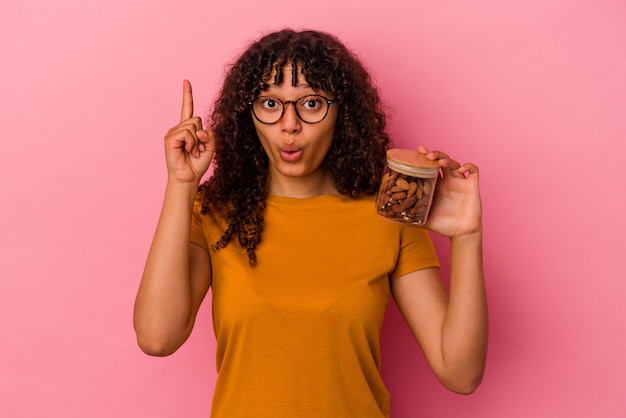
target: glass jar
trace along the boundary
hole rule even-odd
[[[439,165],[437,161],[427,159],[425,154],[413,150],[403,149],[389,149],[386,154],[387,163],[381,184],[377,200],[377,210],[378,214],[389,220],[405,224],[416,225],[424,225],[427,221],[439,172]]]

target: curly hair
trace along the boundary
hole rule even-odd
[[[386,128],[386,118],[379,95],[369,73],[357,57],[332,35],[317,31],[297,31],[287,29],[267,34],[252,44],[229,68],[209,119],[209,125],[215,134],[216,144],[213,175],[200,186],[199,193],[204,214],[212,208],[225,218],[228,226],[221,238],[211,248],[215,250],[224,248],[235,235],[239,243],[247,252],[250,265],[255,266],[257,261],[255,249],[261,240],[266,203],[269,187],[269,162],[258,138],[252,119],[250,104],[257,95],[265,89],[274,70],[276,83],[280,84],[283,77],[282,68],[289,63],[300,68],[308,84],[316,91],[322,90],[334,94],[338,107],[338,114],[332,144],[321,166],[330,175],[338,192],[354,199],[362,194],[374,194],[377,190],[385,164],[385,153],[391,143]]]

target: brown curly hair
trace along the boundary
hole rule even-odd
[[[275,82],[279,85],[283,76],[281,68],[290,63],[301,68],[307,82],[313,89],[333,93],[338,107],[338,115],[332,144],[321,166],[331,177],[337,190],[353,199],[362,194],[375,194],[385,165],[385,153],[391,143],[386,128],[386,118],[379,95],[370,75],[360,60],[332,35],[317,31],[296,31],[287,29],[268,34],[252,44],[230,67],[209,119],[209,126],[215,132],[216,144],[213,175],[199,187],[199,195],[202,202],[202,213],[206,213],[212,208],[225,217],[228,227],[219,241],[212,246],[214,250],[225,247],[235,235],[247,252],[250,265],[256,265],[255,249],[261,239],[269,182],[269,162],[256,133],[252,118],[250,104],[257,95],[266,88],[272,71],[276,71]]]

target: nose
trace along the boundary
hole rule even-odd
[[[287,102],[285,105],[284,112],[280,121],[280,125],[282,130],[289,133],[293,133],[298,132],[301,128],[301,122],[296,112],[295,107],[295,103],[291,102]]]

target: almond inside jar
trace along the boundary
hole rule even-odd
[[[410,150],[392,149],[387,152],[387,166],[381,182],[377,203],[378,214],[392,221],[415,225],[424,225],[427,220],[439,171],[438,163],[427,159],[425,155]]]

